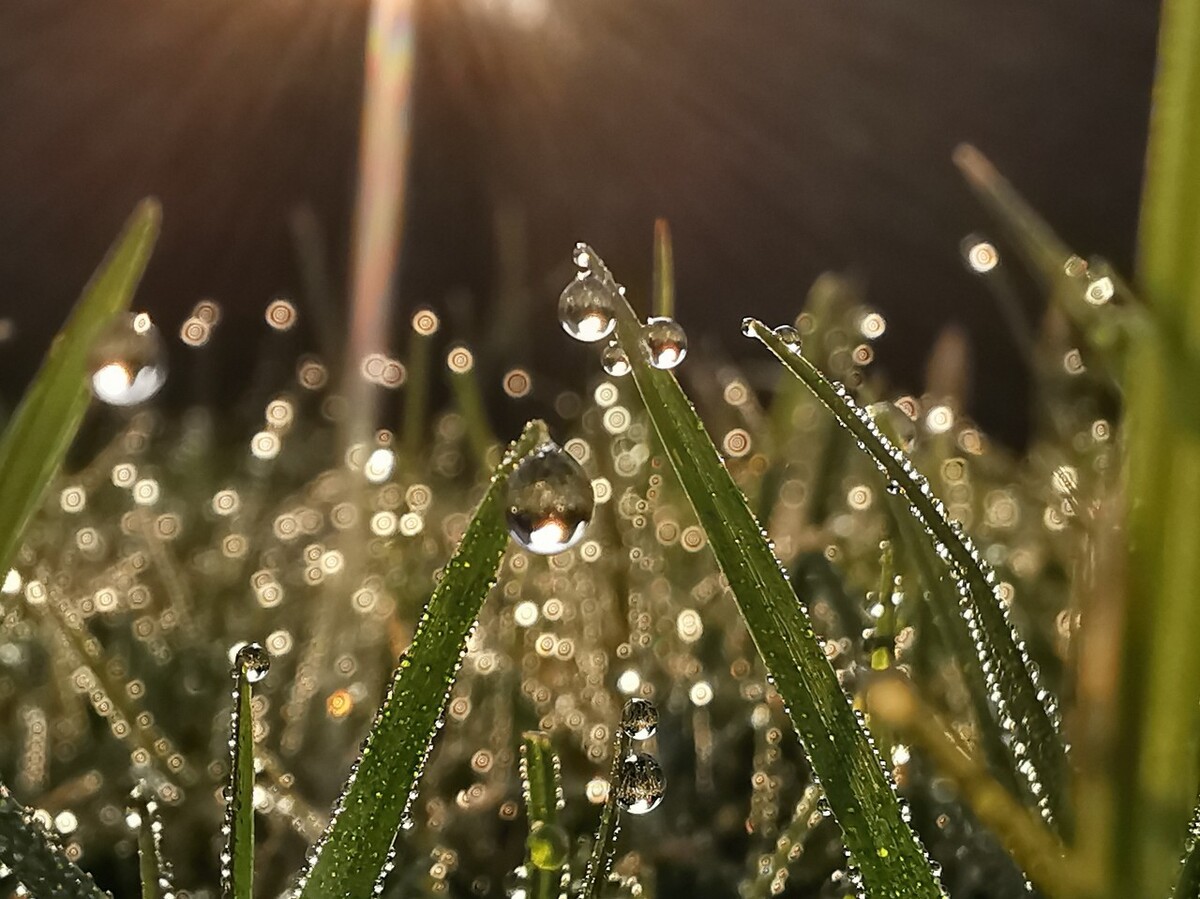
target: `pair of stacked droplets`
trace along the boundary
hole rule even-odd
[[[624,705],[620,726],[619,759],[615,788],[615,798],[618,805],[627,812],[638,815],[650,812],[660,804],[665,794],[665,778],[660,764],[650,753],[631,750],[631,742],[647,740],[656,734],[659,718],[657,708],[647,700],[633,697]]]
[[[559,297],[559,317],[563,328],[570,336],[585,342],[594,343],[610,338],[616,329],[618,304],[624,301],[624,288],[615,282],[599,257],[585,245],[581,244],[576,247],[574,259],[579,271]],[[688,351],[687,337],[682,327],[670,316],[649,317],[641,329],[639,343],[643,358],[653,367],[666,370],[673,369],[683,361]],[[602,366],[609,375],[620,377],[631,371],[630,360],[619,342],[613,338],[602,350]]]

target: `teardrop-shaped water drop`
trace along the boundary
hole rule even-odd
[[[648,813],[660,804],[665,794],[665,778],[660,765],[654,757],[646,753],[632,753],[622,760],[619,778],[616,790],[616,800],[620,807],[629,813],[639,815]]]
[[[238,650],[236,661],[239,670],[244,672],[248,682],[255,683],[261,681],[268,674],[270,667],[270,658],[267,652],[259,643],[248,643]]]
[[[618,342],[612,340],[603,350],[601,354],[601,363],[605,372],[614,377],[623,377],[631,371],[631,366],[629,358]]]
[[[637,698],[632,698],[626,702],[622,713],[621,728],[625,735],[634,740],[645,740],[653,736],[658,728],[659,715],[656,706],[648,700]]]
[[[673,369],[686,358],[688,347],[687,337],[683,329],[674,319],[667,317],[653,317],[648,319],[642,329],[641,342],[644,357],[655,368],[666,370]]]
[[[553,555],[570,548],[580,541],[594,510],[594,490],[586,474],[574,458],[555,444],[547,443],[524,458],[509,477],[506,490],[506,517],[511,535],[522,547],[541,555]]]
[[[107,404],[124,407],[139,404],[153,397],[164,384],[167,372],[165,347],[157,329],[147,313],[131,313],[121,317],[101,335],[93,345],[89,355],[89,368],[92,391],[96,397]]]
[[[559,302],[559,316],[563,329],[573,338],[586,342],[596,342],[610,336],[616,327],[615,302],[611,285],[593,273],[577,277],[563,290]]]

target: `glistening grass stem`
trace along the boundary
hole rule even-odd
[[[616,841],[620,828],[620,809],[617,803],[617,795],[623,760],[630,751],[630,738],[618,727],[618,735],[614,745],[614,755],[610,773],[608,791],[594,839],[586,873],[581,899],[600,899],[604,885],[608,879],[616,853]]]

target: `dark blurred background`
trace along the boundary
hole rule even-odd
[[[666,215],[674,230],[680,318],[692,337],[695,358],[754,354],[736,328],[745,313],[780,322],[793,317],[813,278],[827,268],[854,273],[888,321],[878,363],[900,387],[919,389],[924,358],[941,327],[955,321],[967,328],[974,357],[973,414],[1002,438],[1019,444],[1025,432],[1028,382],[986,289],[963,270],[957,245],[965,233],[991,226],[949,163],[951,148],[966,139],[981,147],[1073,246],[1130,270],[1152,77],[1157,3],[1131,0],[421,0],[419,11],[412,164],[393,347],[400,351],[410,309],[425,302],[442,311],[448,335],[484,344],[500,334],[499,359],[484,360],[488,395],[500,402],[499,365],[529,364],[541,397],[562,386],[580,386],[597,364],[557,329],[554,307],[574,240],[591,242],[637,296],[649,283],[652,219]],[[366,0],[8,0],[0,5],[0,318],[10,319],[14,334],[0,346],[0,392],[12,403],[95,265],[139,196],[157,194],[165,207],[163,239],[135,305],[152,311],[171,343],[176,365],[188,366],[177,332],[196,300],[212,296],[225,312],[210,353],[208,400],[236,395],[263,349],[265,304],[275,295],[304,295],[294,224],[301,220],[328,266],[335,304],[344,302],[360,108]],[[304,343],[329,342],[301,300]],[[196,380],[174,378],[169,399],[186,403]]]

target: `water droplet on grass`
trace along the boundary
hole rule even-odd
[[[237,653],[236,663],[245,674],[247,679],[251,683],[257,683],[266,677],[270,668],[270,657],[261,645],[254,643],[248,643],[240,648]]]
[[[648,319],[642,329],[641,340],[643,354],[649,364],[658,369],[669,370],[679,365],[686,357],[688,349],[687,336],[683,329],[674,319],[665,317],[653,317]]]
[[[559,318],[563,328],[571,337],[586,342],[596,342],[610,336],[616,327],[615,302],[611,285],[594,274],[587,274],[576,278],[563,290],[559,300]]]
[[[626,702],[622,713],[621,724],[622,731],[630,738],[636,740],[645,740],[653,736],[657,729],[659,718],[658,710],[653,703],[641,698],[632,698]]]
[[[617,342],[613,341],[606,346],[602,352],[601,357],[602,366],[606,373],[615,377],[623,377],[632,370],[628,356]]]
[[[637,815],[645,814],[656,808],[665,796],[665,777],[657,760],[647,753],[636,753],[628,756],[622,761],[619,779],[616,789],[616,801],[624,811]]]
[[[511,536],[523,547],[541,555],[557,554],[575,545],[582,537],[594,510],[594,493],[589,479],[577,461],[555,444],[549,443],[536,450],[520,462],[508,479],[506,502],[506,516]]]

